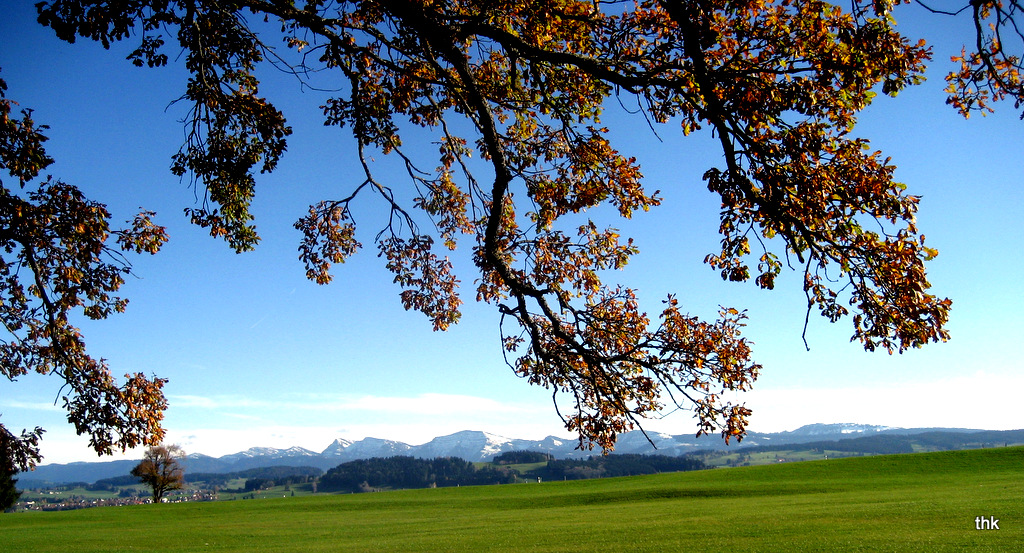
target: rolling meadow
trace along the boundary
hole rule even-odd
[[[266,499],[98,508],[64,512],[26,512],[0,516],[0,552],[114,552],[137,551],[186,552],[374,552],[387,551],[430,552],[594,552],[631,551],[639,552],[850,551],[1015,551],[1024,543],[1024,447],[836,459],[611,479],[400,491],[351,495],[319,495]],[[978,529],[978,517],[997,520],[998,529]]]

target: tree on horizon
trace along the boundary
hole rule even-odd
[[[149,447],[140,463],[134,467],[130,473],[152,489],[153,503],[160,503],[169,491],[182,489],[185,485],[184,474],[184,468],[181,463],[186,455],[179,445],[158,445]]]

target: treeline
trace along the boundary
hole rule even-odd
[[[702,460],[689,456],[677,456],[626,454],[613,454],[605,456],[594,456],[584,460],[550,460],[545,467],[530,471],[529,475],[548,480],[572,480],[644,475],[660,473],[699,470],[709,468]]]
[[[204,482],[208,483],[216,481],[223,483],[240,478],[249,479],[261,479],[279,481],[281,485],[287,483],[291,484],[311,482],[324,473],[321,469],[309,466],[300,467],[286,466],[273,466],[269,467],[259,467],[228,473],[185,473],[186,482]]]
[[[552,454],[543,452],[524,450],[517,450],[503,453],[498,455],[493,458],[493,463],[498,465],[519,464],[525,464],[547,462],[556,459]]]
[[[932,451],[955,450],[991,447],[1001,447],[1024,443],[1024,430],[1013,430],[1009,431],[986,431],[968,432],[934,431],[915,434],[880,434],[830,441],[778,444],[739,448],[738,452],[743,453],[806,450],[821,452],[834,451],[855,454],[897,454],[912,453],[916,451]]]
[[[699,459],[687,456],[675,457],[656,455],[609,455],[580,460],[555,460],[549,454],[533,452],[510,452],[496,457],[493,465],[479,466],[459,458],[422,459],[403,456],[352,461],[328,470],[319,480],[319,490],[325,492],[363,492],[387,489],[404,489],[516,483],[520,478],[548,480],[570,480],[651,474],[706,469],[706,465]],[[545,465],[522,474],[505,465],[543,462],[547,460]]]
[[[347,462],[327,471],[320,479],[318,489],[324,492],[362,492],[386,489],[405,489],[512,483],[516,481],[516,473],[510,469],[488,466],[478,468],[474,464],[459,458],[446,458],[424,459],[404,456],[388,457]]]
[[[1024,444],[1024,430],[1008,430],[1004,431],[957,432],[943,431],[933,431],[909,436],[916,443],[924,448],[940,450],[949,450],[983,448],[1003,447],[1014,445]]]
[[[102,479],[86,486],[86,489],[93,491],[113,491],[120,487],[141,484],[141,482],[136,476],[129,475],[115,477]]]
[[[229,473],[185,473],[185,481],[190,484],[202,482],[209,488],[226,486],[228,482],[241,478],[246,480],[244,491],[248,491],[281,485],[290,485],[313,482],[324,472],[320,468],[312,467],[273,466],[269,467],[260,467]],[[118,487],[130,486],[140,484],[139,479],[130,475],[126,475],[98,480],[92,484],[81,483],[83,487],[93,491],[115,491]]]
[[[822,441],[793,444],[776,444],[760,446],[744,447],[736,450],[741,453],[771,452],[799,450],[806,450],[818,452],[833,451],[848,453],[879,454],[901,454],[915,452],[912,443],[907,436],[897,435],[881,434],[834,441]]]
[[[230,489],[226,488],[222,491],[238,493],[249,492],[280,486],[288,486],[314,482],[324,473],[320,468],[312,467],[270,466],[272,467],[260,467],[229,473],[194,473],[185,475],[186,482],[192,483],[201,482],[205,483],[206,487],[225,487],[229,481],[245,478],[243,487]]]

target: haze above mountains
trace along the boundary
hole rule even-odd
[[[480,431],[461,431],[415,446],[401,442],[370,437],[355,442],[337,438],[320,453],[299,447],[283,449],[257,447],[217,458],[197,453],[188,454],[185,469],[191,473],[224,473],[269,466],[311,466],[326,470],[345,462],[376,457],[407,456],[423,458],[456,457],[475,462],[492,460],[494,456],[508,451],[529,450],[549,453],[560,459],[589,457],[600,452],[576,450],[577,440],[549,436],[541,440],[512,439]],[[792,431],[773,433],[750,432],[739,445],[734,441],[727,446],[719,435],[695,437],[691,434],[673,435],[662,433],[633,431],[620,435],[614,452],[618,454],[654,454],[676,456],[699,450],[773,446],[789,444],[805,444],[877,436],[897,437],[929,433],[947,433],[953,441],[968,435],[990,442],[1014,441],[1024,438],[1022,431],[989,431],[968,429],[928,428],[911,429],[847,423],[835,424],[810,424]],[[20,475],[20,485],[29,487],[36,483],[87,482],[128,474],[138,461],[119,460],[115,461],[41,465],[35,472]]]

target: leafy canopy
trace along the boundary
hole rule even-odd
[[[201,204],[186,211],[190,219],[241,252],[259,242],[250,208],[258,172],[274,171],[291,132],[283,113],[259,93],[261,72],[281,69],[307,82],[329,73],[345,84],[321,106],[325,124],[350,132],[361,162],[359,177],[341,176],[349,192],[313,205],[294,225],[304,234],[298,252],[311,281],[328,283],[332,268],[359,250],[353,204],[356,197],[375,196],[391,214],[372,242],[400,287],[403,306],[421,311],[439,331],[459,321],[460,283],[445,252],[468,241],[478,272],[474,280],[476,300],[495,305],[502,317],[502,343],[509,365],[526,380],[572,397],[573,412],[560,414],[584,447],[612,448],[615,436],[671,402],[695,410],[699,432],[742,437],[751,410],[723,399],[724,393],[749,389],[761,370],[741,333],[746,314],[727,306],[711,321],[684,313],[680,299],[669,296],[658,313],[644,313],[632,288],[605,282],[609,270],[623,267],[638,250],[631,239],[587,215],[606,205],[626,219],[660,205],[660,197],[646,187],[636,158],[616,149],[600,116],[607,101],[638,104],[637,124],[678,125],[684,134],[708,128],[720,145],[724,159],[703,174],[708,189],[721,198],[721,247],[704,260],[725,278],[771,289],[785,266],[802,273],[808,313],[816,310],[831,321],[850,319],[854,338],[867,349],[897,352],[949,338],[945,326],[951,302],[930,293],[924,264],[936,255],[914,223],[919,200],[894,179],[891,161],[852,133],[859,114],[878,92],[892,95],[921,80],[929,49],[900,35],[890,14],[893,0],[855,0],[846,8],[816,0],[652,0],[595,2],[578,0],[51,0],[38,3],[39,21],[65,40],[131,41],[138,46],[127,58],[135,65],[157,67],[179,58],[191,75],[179,100],[188,106],[185,143],[173,157],[172,170],[206,191]],[[964,8],[976,20],[976,45],[961,54],[962,68],[949,76],[950,103],[966,115],[1008,96],[1021,101],[1020,60],[1005,49],[1017,47],[1019,3],[976,0]],[[429,132],[437,163],[423,167],[403,137]],[[405,170],[406,179],[384,181],[379,167],[392,162]],[[399,191],[412,189],[416,200],[405,204]]]

